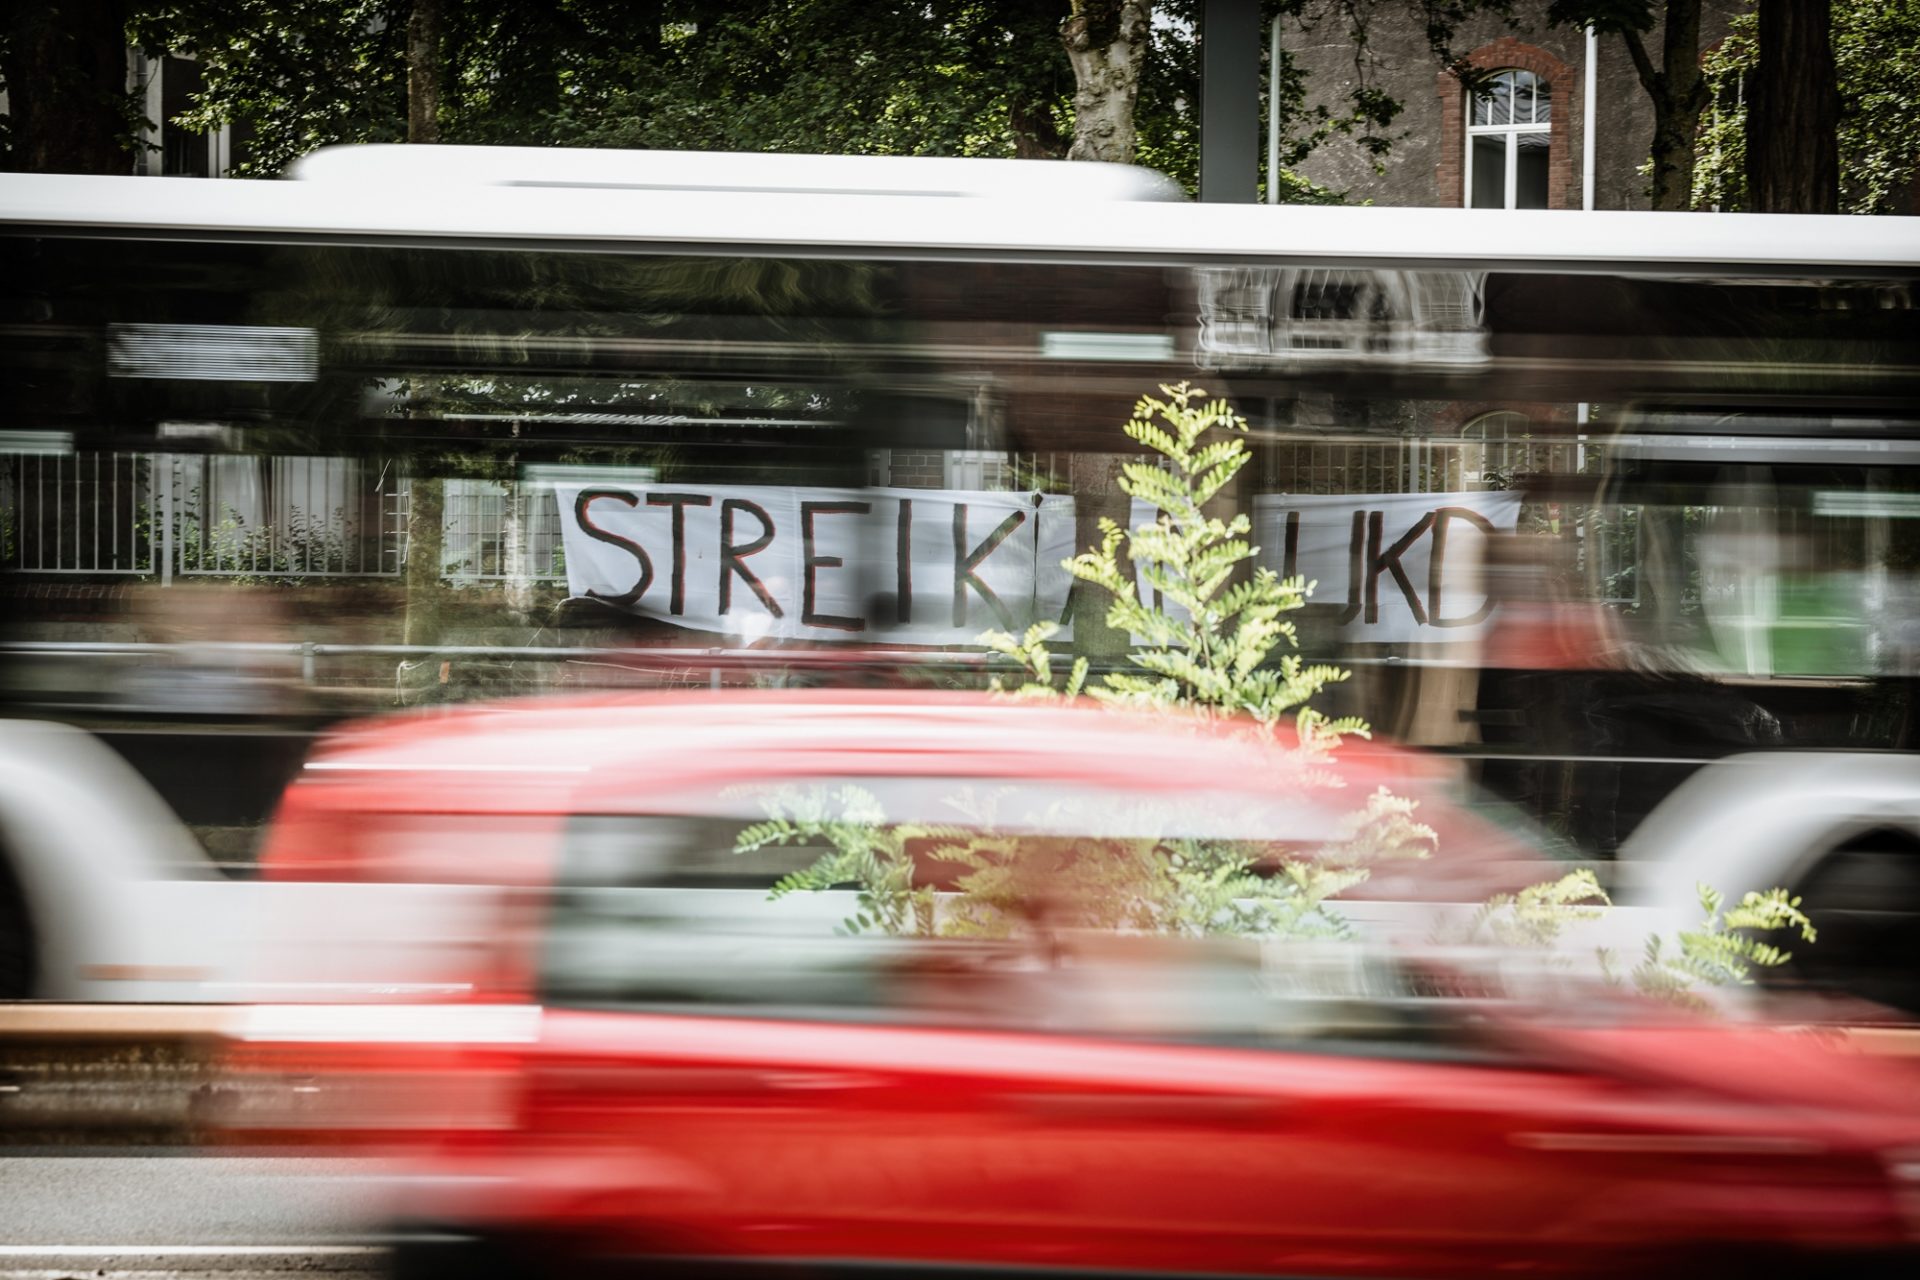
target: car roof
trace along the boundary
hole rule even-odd
[[[1281,729],[1264,745],[1233,732],[1245,723],[1112,710],[1088,703],[1050,703],[977,694],[859,690],[736,690],[530,698],[367,722],[331,737],[308,762],[306,779],[382,791],[401,779],[433,779],[423,794],[417,785],[399,789],[386,807],[441,806],[450,794],[466,793],[478,808],[498,810],[526,802],[530,794],[564,791],[574,798],[647,780],[873,773],[959,773],[1095,781],[1160,789],[1263,789],[1281,772],[1301,769],[1291,730]],[[1443,763],[1412,752],[1355,741],[1328,772],[1349,787],[1435,775]]]

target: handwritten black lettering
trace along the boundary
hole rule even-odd
[[[968,504],[955,503],[953,513],[953,547],[954,559],[953,626],[967,626],[967,591],[970,586],[988,605],[1003,628],[1013,630],[1013,617],[1002,601],[978,575],[979,566],[1027,519],[1024,511],[1012,512],[980,543],[970,552],[966,550]]]
[[[1336,616],[1337,625],[1344,626],[1350,624],[1359,616],[1361,608],[1362,582],[1364,575],[1364,536],[1366,512],[1357,510],[1352,512],[1348,554],[1349,559],[1347,600],[1345,606]]]
[[[1495,526],[1482,514],[1467,507],[1447,506],[1434,511],[1428,578],[1428,602],[1431,624],[1439,629],[1473,626],[1485,621],[1493,611],[1494,601],[1491,595],[1486,596],[1477,610],[1463,617],[1451,618],[1445,617],[1442,601],[1445,559],[1448,548],[1448,526],[1455,519],[1463,520],[1489,536],[1495,533]]]
[[[872,504],[865,502],[804,502],[800,505],[802,528],[804,579],[802,625],[854,632],[866,630],[866,619],[839,615],[820,614],[815,611],[816,587],[816,570],[820,568],[837,568],[843,565],[843,557],[816,555],[814,548],[815,540],[814,521],[815,515],[864,515],[870,512]]]
[[[593,502],[604,499],[622,503],[631,508],[639,506],[639,500],[633,492],[611,489],[584,489],[577,495],[574,506],[574,518],[588,538],[626,550],[635,558],[639,572],[635,585],[624,593],[607,594],[588,588],[585,592],[586,596],[620,606],[630,606],[643,597],[653,581],[654,571],[650,558],[644,548],[637,543],[601,528],[592,521],[589,508]]]
[[[1417,623],[1427,623],[1427,612],[1400,559],[1434,523],[1434,513],[1429,511],[1383,553],[1381,549],[1384,513],[1376,510],[1368,513],[1368,528],[1365,582],[1365,621],[1370,624],[1379,621],[1378,579],[1382,572],[1390,573],[1403,594]]]
[[[736,574],[744,580],[763,606],[773,618],[784,616],[781,607],[760,579],[744,564],[745,558],[767,549],[774,539],[776,532],[773,520],[760,504],[745,499],[729,498],[722,501],[720,517],[720,572],[718,588],[718,613],[724,616],[730,613],[732,580]],[[744,510],[759,521],[762,533],[750,542],[739,545],[734,542],[734,515]]]
[[[912,624],[912,591],[913,587],[911,553],[912,549],[911,538],[913,507],[913,499],[900,499],[896,531],[896,591],[895,602],[896,622],[903,626]]]
[[[671,508],[671,535],[673,560],[670,581],[669,613],[675,617],[684,614],[685,594],[685,511],[686,506],[711,506],[711,495],[684,493],[649,493],[646,500],[648,506],[665,506]]]

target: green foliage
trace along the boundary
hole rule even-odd
[[[1064,157],[1073,129],[1074,74],[1060,42],[1064,0],[735,0],[722,4],[667,0],[636,6],[613,0],[558,0],[545,4],[468,0],[446,6],[440,132],[446,142],[822,153]],[[237,173],[269,176],[315,147],[336,143],[400,141],[405,137],[407,0],[162,0],[133,6],[128,34],[149,52],[190,55],[200,62],[205,87],[176,123],[192,130],[238,124],[250,137]],[[1262,17],[1311,34],[1331,27],[1355,48],[1355,77],[1334,99],[1311,100],[1305,74],[1285,51],[1268,83],[1282,138],[1279,169],[1264,179],[1287,202],[1330,203],[1341,197],[1295,172],[1315,149],[1338,138],[1359,146],[1379,163],[1403,105],[1379,88],[1368,34],[1378,8],[1413,14],[1443,57],[1455,26],[1473,12],[1506,13],[1509,0],[1374,0],[1365,4],[1267,0]],[[1136,107],[1139,160],[1198,190],[1198,0],[1159,0]]]
[[[577,145],[859,154],[1010,155],[1016,150],[1015,114],[1041,135],[1062,133],[1073,79],[1057,37],[1057,16],[1048,23],[1043,6],[945,2],[928,5],[832,0],[762,2],[679,6],[673,37],[651,47],[630,40],[602,66],[583,68],[572,93],[546,113],[541,122],[557,139]]]
[[[1656,0],[1551,0],[1548,9],[1548,22],[1554,26],[1592,27],[1601,34],[1646,33],[1653,31],[1657,21]],[[1666,7],[1662,4],[1659,11],[1664,14]]]
[[[1467,930],[1468,941],[1490,940],[1505,946],[1548,947],[1556,942],[1570,925],[1598,919],[1611,903],[1592,870],[1582,867],[1557,879],[1530,886],[1516,893],[1494,895],[1479,909]]]
[[[153,55],[171,53],[197,58],[205,83],[192,109],[173,122],[199,131],[235,122],[251,133],[238,173],[266,177],[315,147],[343,141],[394,142],[405,137],[405,34],[409,6],[405,0],[177,0],[132,6],[129,37]]]
[[[1836,0],[1832,7],[1832,44],[1841,96],[1839,139],[1842,212],[1892,215],[1908,212],[1907,201],[1920,159],[1911,124],[1920,106],[1920,0]],[[1730,35],[1702,59],[1714,102],[1703,119],[1693,191],[1694,208],[1734,211],[1746,209],[1746,79],[1758,64],[1757,13],[1751,10],[1732,19]]]
[[[1009,692],[1026,697],[1053,697],[1057,693],[1069,698],[1078,697],[1083,691],[1089,672],[1089,661],[1082,656],[1074,661],[1067,675],[1065,685],[1057,691],[1054,684],[1053,656],[1046,642],[1060,630],[1059,625],[1050,621],[1034,623],[1020,638],[1006,632],[990,631],[980,638],[989,651],[1010,659],[1030,673],[1033,679],[1018,689],[1009,690],[997,675],[993,680],[996,692]]]
[[[1124,463],[1119,487],[1157,512],[1154,522],[1128,530],[1103,520],[1101,545],[1064,563],[1073,576],[1108,593],[1107,625],[1137,637],[1127,660],[1144,674],[1109,672],[1087,692],[1107,704],[1140,708],[1185,708],[1206,716],[1243,716],[1267,726],[1291,714],[1303,750],[1328,752],[1347,734],[1366,735],[1367,727],[1357,719],[1332,720],[1308,705],[1310,699],[1348,674],[1332,666],[1306,663],[1290,650],[1297,645],[1296,629],[1283,615],[1304,605],[1313,584],[1252,565],[1258,550],[1247,539],[1252,523],[1243,511],[1223,520],[1205,510],[1247,465],[1246,422],[1224,401],[1208,401],[1204,390],[1183,382],[1141,399],[1124,431],[1163,460]],[[982,638],[989,648],[1018,662],[1029,678],[1020,692],[1035,697],[1053,692],[1053,663],[1044,643],[1054,630],[1044,623],[1019,639],[997,631]],[[1086,681],[1085,663],[1075,663],[1067,689],[1077,694]]]
[[[468,0],[446,6],[440,128],[444,142],[880,154],[1012,155],[1016,151],[1015,119],[1042,135],[1070,131],[1071,72],[1057,36],[1060,14],[1044,3],[944,0],[912,5],[890,0],[738,0],[722,4],[667,0],[637,6],[614,0],[562,0],[536,5],[507,0]],[[145,48],[196,56],[207,80],[195,106],[179,123],[198,129],[231,122],[249,126],[254,148],[242,172],[269,175],[312,148],[330,143],[398,141],[405,137],[407,1],[401,0],[175,0],[136,8],[131,33]]]
[[[1201,935],[1343,936],[1348,928],[1327,901],[1362,881],[1379,861],[1428,856],[1437,837],[1414,817],[1415,803],[1380,789],[1346,817],[1336,837],[1311,848],[1177,836],[1121,839],[1005,833],[998,827],[996,798],[965,793],[950,800],[960,824],[947,830],[887,824],[872,796],[856,788],[803,793],[783,788],[763,797],[769,817],[740,837],[736,851],[824,842],[827,850],[775,892],[858,885],[860,908],[847,928],[1000,937],[1044,909],[1051,925]],[[1090,689],[1086,659],[1075,660],[1058,685],[1049,641],[1058,625],[1039,622],[1020,636],[992,631],[981,640],[1027,673],[1015,696],[1074,699],[1084,691],[1110,706],[1183,712],[1189,722],[1229,718],[1239,723],[1250,752],[1273,752],[1268,768],[1291,768],[1300,787],[1337,786],[1340,780],[1313,767],[1347,735],[1368,732],[1358,719],[1329,720],[1306,704],[1344,671],[1273,652],[1296,641],[1284,614],[1303,605],[1311,584],[1248,568],[1256,555],[1245,514],[1223,521],[1205,511],[1247,463],[1244,419],[1184,382],[1140,401],[1126,433],[1165,460],[1165,468],[1137,461],[1125,464],[1120,487],[1153,507],[1157,518],[1128,531],[1106,521],[1101,546],[1064,563],[1070,573],[1110,594],[1109,625],[1145,639],[1129,656],[1141,673],[1107,673]],[[935,919],[935,900],[914,878],[913,841],[932,862],[954,868],[957,893]],[[1101,830],[1110,814],[1077,814],[1065,803],[1048,816],[1047,831]],[[1191,829],[1143,800],[1129,830]],[[1280,749],[1271,731],[1289,713],[1298,734],[1293,747]],[[1122,566],[1122,547],[1154,595],[1145,601]]]
[[[1693,208],[1729,212],[1744,209],[1746,202],[1745,76],[1757,63],[1758,54],[1755,33],[1755,15],[1748,13],[1733,18],[1729,35],[1701,58],[1711,94],[1711,103],[1701,121],[1692,198]]]
[[[1274,844],[1179,836],[1100,837],[1071,834],[1111,824],[1118,811],[1131,830],[1188,829],[1179,816],[1181,802],[1156,799],[1068,798],[1048,806],[1042,836],[1028,822],[1007,827],[998,812],[1008,793],[963,787],[946,800],[956,820],[946,825],[891,822],[872,792],[851,786],[773,787],[754,793],[768,816],[736,838],[736,854],[777,846],[822,847],[812,863],[777,883],[771,896],[853,886],[857,905],[842,931],[1005,939],[1026,927],[1136,931],[1176,935],[1339,937],[1349,934],[1347,923],[1327,906],[1328,899],[1366,879],[1369,865],[1386,859],[1425,857],[1435,833],[1413,820],[1413,803],[1380,790],[1351,815],[1333,839],[1275,860]],[[923,862],[948,868],[956,891],[942,898],[915,877]]]
[[[1754,970],[1781,966],[1791,959],[1791,953],[1751,935],[1786,930],[1797,932],[1808,944],[1816,941],[1816,930],[1800,907],[1800,900],[1779,887],[1763,892],[1748,891],[1736,906],[1723,910],[1725,898],[1721,892],[1703,883],[1697,886],[1703,919],[1697,927],[1679,932],[1671,944],[1659,935],[1648,936],[1642,956],[1630,976],[1635,988],[1647,995],[1691,1007],[1704,1005],[1695,988],[1752,984]]]
[[[776,899],[795,892],[828,890],[851,883],[858,886],[856,913],[842,927],[851,934],[876,929],[892,934],[930,934],[934,931],[932,889],[914,884],[914,863],[907,850],[908,841],[933,834],[922,828],[889,824],[878,798],[864,788],[849,785],[836,788],[779,787],[758,796],[769,818],[746,829],[736,838],[735,853],[749,853],[777,845],[827,845],[827,849],[810,866],[777,882],[769,896]]]
[[[777,844],[827,844],[809,868],[780,882],[775,894],[856,885],[859,906],[847,929],[1001,938],[1042,914],[1047,925],[1201,935],[1342,937],[1350,928],[1328,903],[1385,860],[1429,857],[1438,837],[1415,818],[1415,802],[1379,789],[1347,817],[1339,836],[1313,849],[1277,849],[1228,840],[1044,837],[999,831],[993,801],[967,793],[950,800],[960,821],[948,828],[891,824],[871,793],[849,787],[807,792],[785,787],[762,797],[769,816],[740,837],[737,853]],[[996,690],[1022,698],[1073,699],[1084,693],[1110,706],[1182,713],[1189,721],[1233,721],[1251,751],[1274,750],[1274,730],[1290,712],[1297,735],[1290,753],[1305,786],[1338,781],[1312,772],[1349,735],[1369,732],[1359,719],[1329,720],[1308,700],[1347,673],[1333,666],[1302,663],[1287,612],[1303,606],[1313,584],[1249,567],[1257,555],[1244,513],[1223,520],[1207,511],[1248,462],[1244,418],[1184,381],[1139,401],[1125,432],[1164,462],[1124,464],[1120,487],[1156,514],[1130,531],[1103,520],[1101,545],[1062,563],[1074,577],[1109,594],[1108,625],[1137,639],[1128,660],[1143,673],[1106,673],[1091,687],[1084,657],[1059,674],[1047,642],[1059,627],[1042,621],[1019,635],[989,631],[982,642],[1024,672],[1018,688],[995,679]],[[1750,893],[1724,914],[1722,895],[1702,885],[1703,923],[1673,941],[1651,936],[1631,982],[1646,996],[1698,1007],[1697,987],[1750,983],[1753,969],[1783,964],[1788,954],[1750,934],[1796,927],[1811,942],[1814,929],[1784,889]],[[1584,868],[1485,902],[1465,930],[1464,941],[1546,950],[1576,924],[1596,920],[1611,904],[1593,871]],[[915,877],[914,844],[927,859],[958,869],[954,899],[944,904]],[[1047,830],[1074,831],[1071,813],[1056,806]],[[1129,564],[1153,594],[1143,599]]]
[[[1725,896],[1705,883],[1696,886],[1703,918],[1698,926],[1680,931],[1671,941],[1657,934],[1647,937],[1638,962],[1625,979],[1641,994],[1689,1009],[1702,1010],[1708,1006],[1699,989],[1752,984],[1754,970],[1784,965],[1792,954],[1753,935],[1787,930],[1798,931],[1805,942],[1814,942],[1817,933],[1796,898],[1783,889],[1747,892],[1738,904],[1724,911]],[[1554,948],[1572,925],[1598,920],[1612,903],[1592,871],[1582,868],[1553,881],[1531,886],[1515,894],[1495,895],[1476,914],[1461,940],[1540,950]],[[1617,985],[1623,981],[1613,954],[1604,947],[1597,952],[1602,974]]]
[[[182,573],[216,577],[241,585],[297,585],[314,574],[345,575],[360,572],[366,558],[355,544],[364,535],[343,506],[335,506],[330,514],[315,514],[294,504],[276,524],[252,524],[233,507],[204,508],[202,490],[194,485],[182,491],[170,515],[156,501],[143,504],[135,513],[133,536],[136,559],[158,556],[167,545]]]

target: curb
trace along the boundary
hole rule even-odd
[[[331,1274],[371,1274],[385,1271],[388,1249],[379,1245],[286,1245],[120,1246],[0,1245],[0,1275],[43,1272],[60,1274],[146,1272],[188,1273],[219,1272]]]

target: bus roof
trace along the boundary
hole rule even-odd
[[[1149,168],[1111,163],[1046,164],[1020,160],[940,157],[627,150],[583,148],[373,144],[322,148],[294,162],[285,175],[296,180],[388,185],[453,184],[488,187],[550,188],[844,196],[874,195],[1041,200],[1185,200],[1185,193],[1175,181]]]
[[[745,189],[636,189],[614,185],[487,185],[456,181],[354,180],[340,167],[322,181],[259,181],[47,175],[0,176],[0,232],[137,238],[399,243],[590,250],[641,249],[790,257],[941,258],[1019,261],[1340,265],[1709,275],[1911,275],[1920,269],[1920,218],[1229,205],[1068,198],[1063,192],[1029,199]]]

